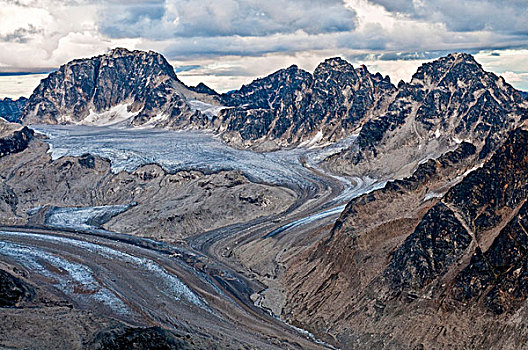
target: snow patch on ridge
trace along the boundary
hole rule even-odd
[[[311,140],[307,140],[299,144],[299,147],[302,147],[311,148],[317,144],[322,140],[324,135],[323,134],[322,130],[319,130],[316,134]]]
[[[130,104],[120,104],[113,107],[106,111],[98,113],[90,109],[90,114],[85,118],[77,124],[83,125],[98,126],[105,126],[117,124],[127,120],[134,116],[137,112],[130,112],[129,110]]]
[[[210,120],[214,117],[218,115],[221,110],[225,108],[225,106],[219,105],[215,105],[207,103],[202,101],[196,100],[188,100],[186,101],[190,107],[193,111],[198,111],[207,116]]]

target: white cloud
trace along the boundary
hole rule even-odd
[[[421,62],[454,51],[477,53],[477,59],[488,69],[503,75],[520,89],[528,89],[528,28],[525,0],[507,0],[503,2],[464,0],[455,3],[447,0],[270,0],[130,0],[125,2],[116,0],[0,0],[0,71],[19,71],[52,69],[74,58],[89,57],[118,46],[159,51],[180,66],[196,65],[200,68],[178,73],[184,81],[195,84],[202,80],[221,91],[237,88],[243,83],[294,63],[310,71],[323,59],[332,56],[343,56],[355,64],[366,63],[370,70],[388,74],[395,83],[400,79],[408,80]],[[500,56],[491,55],[492,51],[499,52]]]
[[[33,91],[38,85],[42,79],[44,79],[47,75],[39,74],[31,74],[29,75],[1,76],[0,77],[0,99],[8,97],[14,99],[16,99],[21,96],[29,97]]]

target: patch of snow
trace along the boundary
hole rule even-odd
[[[165,114],[159,114],[151,118],[145,123],[138,127],[138,128],[147,127],[154,127],[168,120],[169,118],[169,116]]]
[[[98,113],[90,109],[90,114],[85,118],[77,124],[83,125],[100,126],[107,126],[117,124],[127,120],[134,116],[137,113],[128,111],[129,105],[127,104],[120,104],[113,107],[106,111]]]
[[[203,114],[207,116],[210,120],[214,117],[218,115],[221,110],[225,108],[225,106],[219,105],[215,105],[207,103],[202,101],[196,100],[188,100],[187,102],[192,110],[195,111],[199,111]]]
[[[429,200],[433,198],[442,198],[444,194],[445,193],[440,193],[432,191],[433,192],[430,192],[425,195],[423,200],[424,202]]]
[[[98,207],[85,207],[61,208],[57,207],[51,208],[46,219],[45,223],[50,226],[58,228],[65,228],[85,230],[95,229],[109,220],[113,217],[124,212],[132,206],[130,203],[126,205],[100,206]]]
[[[299,144],[299,147],[313,148],[315,145],[321,141],[323,137],[323,133],[322,130],[319,130],[316,134],[311,140],[307,140]]]
[[[435,138],[439,139],[438,138],[442,135],[441,134],[439,129],[436,129],[435,134]]]

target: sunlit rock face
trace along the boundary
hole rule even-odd
[[[193,115],[200,120],[199,114],[186,101],[200,98],[201,94],[188,89],[176,76],[172,67],[163,56],[155,52],[133,51],[117,48],[107,54],[91,58],[75,60],[64,65],[44,79],[32,94],[22,115],[24,123],[41,123],[58,124],[63,123],[104,124],[121,122],[125,120],[134,125],[143,125],[150,121],[153,126],[164,126],[170,123],[181,122],[184,117],[186,126]],[[106,115],[104,119],[97,116],[111,110],[114,115]],[[211,103],[212,97],[204,94],[203,99]],[[118,106],[124,106],[119,110],[114,110]]]
[[[388,77],[383,77],[379,74],[372,74],[363,66],[355,68],[345,60],[338,58],[330,58],[321,63],[312,74],[293,66],[276,72],[264,78],[256,80],[240,89],[223,96],[224,103],[235,108],[225,110],[224,115],[227,130],[239,137],[244,144],[249,144],[256,139],[274,140],[279,145],[286,145],[303,143],[336,140],[354,132],[368,115],[395,90]]]

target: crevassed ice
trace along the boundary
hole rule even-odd
[[[47,142],[51,144],[52,159],[56,159],[66,155],[79,156],[85,153],[89,153],[111,159],[112,169],[116,173],[120,171],[132,171],[143,164],[156,163],[171,172],[182,170],[198,170],[208,172],[215,172],[225,170],[237,170],[242,172],[252,181],[283,185],[293,185],[305,188],[313,186],[314,175],[299,163],[299,157],[308,151],[301,149],[282,150],[266,153],[259,153],[231,148],[210,134],[193,131],[175,131],[159,129],[123,129],[108,127],[94,127],[75,125],[37,125],[31,127],[48,136]]]

